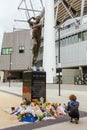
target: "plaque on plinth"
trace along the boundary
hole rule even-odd
[[[41,97],[43,97],[45,101],[46,99],[46,72],[43,72],[41,71],[42,72],[38,71],[40,72],[34,71],[24,71],[23,76],[23,98],[24,98],[28,100],[33,101],[38,100],[36,99],[40,100]]]

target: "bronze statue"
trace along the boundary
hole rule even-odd
[[[33,58],[32,65],[34,65],[37,60],[39,50],[41,43],[41,33],[42,29],[41,16],[36,16],[38,17],[31,17],[28,21],[29,24],[32,29],[32,35],[33,49],[32,47],[33,54]]]

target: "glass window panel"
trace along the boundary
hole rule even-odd
[[[66,45],[68,45],[68,36],[66,39]]]
[[[64,47],[66,44],[66,38],[64,38]]]
[[[7,55],[11,53],[9,52],[12,52],[12,48],[2,48],[1,54],[3,55]]]
[[[75,43],[74,35],[72,35],[71,38],[71,44]]]
[[[84,35],[82,31],[82,41],[84,41]]]
[[[19,53],[24,53],[24,46],[19,46]]]
[[[60,46],[62,46],[62,38],[60,41]]]
[[[12,52],[12,48],[9,48],[9,51]]]
[[[62,39],[62,46],[65,46],[65,39]]]
[[[78,34],[75,34],[74,37],[75,43],[79,42],[78,41]]]
[[[5,49],[3,47],[1,53],[2,55],[5,54]]]
[[[5,52],[7,53],[5,54],[8,54],[8,50],[10,49],[6,48]]]
[[[73,42],[71,42],[71,37],[72,36],[68,37],[68,43],[69,45]]]
[[[83,33],[84,37],[84,40],[87,40],[87,31],[84,31]]]
[[[82,33],[80,33],[82,32],[78,33],[78,40],[79,42],[82,41]]]

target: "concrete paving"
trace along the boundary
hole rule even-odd
[[[78,100],[80,103],[80,108],[78,108],[82,111],[86,111],[87,113],[87,86],[85,85],[75,85],[67,84],[69,85],[61,84],[60,86],[61,90],[60,88],[60,94],[61,94],[59,97],[59,85],[57,84],[47,84],[46,87],[46,99],[51,102],[58,102],[64,104],[62,103],[67,103],[68,99],[68,97],[70,94],[74,94],[77,95]],[[83,130],[81,129],[85,130],[87,127],[87,117],[82,117],[84,118],[80,118],[79,124],[70,123],[69,121],[68,121],[61,123],[56,124],[47,126],[46,127],[42,127],[34,130],[46,130],[51,129],[49,130],[53,129],[52,130],[54,129],[57,130],[59,129],[64,130],[66,129],[71,130],[75,129],[73,130]],[[10,84],[10,88],[9,85],[9,83],[0,83],[0,90],[5,91],[22,96],[22,83],[19,83],[13,82]]]

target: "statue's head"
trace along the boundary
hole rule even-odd
[[[36,22],[39,23],[41,19],[41,17],[39,16],[36,17]]]

